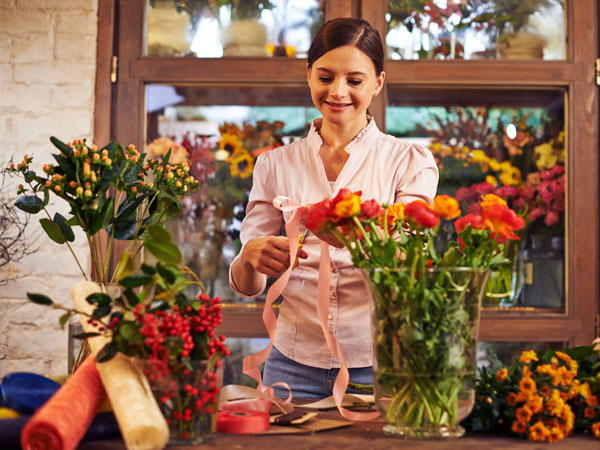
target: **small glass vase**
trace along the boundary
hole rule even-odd
[[[216,414],[219,402],[219,392],[223,382],[223,366],[216,367],[217,360],[194,360],[183,363],[176,361],[151,360],[134,358],[134,366],[141,370],[148,382],[148,386],[157,402],[170,430],[169,445],[196,445],[210,440],[216,431]]]
[[[480,306],[490,270],[465,267],[429,268],[423,273],[410,268],[390,269],[386,268],[362,269],[373,296],[374,393],[376,406],[388,423],[384,428],[385,434],[407,438],[453,438],[462,436],[465,430],[458,424],[473,410]]]
[[[506,243],[505,257],[510,261],[491,272],[484,294],[482,306],[487,307],[509,307],[514,306],[519,303],[523,292],[525,276],[523,257],[523,252],[521,249],[521,241],[511,241]]]

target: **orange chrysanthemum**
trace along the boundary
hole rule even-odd
[[[513,392],[511,392],[507,397],[507,404],[510,406],[515,406],[517,402],[517,394]]]
[[[507,368],[503,368],[497,371],[495,378],[497,380],[495,381],[502,382],[508,377],[508,372]]]
[[[584,411],[584,417],[590,419],[594,418],[596,414],[594,409],[592,408],[586,407]]]
[[[554,426],[550,428],[549,433],[547,437],[548,442],[552,443],[562,439],[565,437],[563,430],[559,427]]]
[[[528,422],[531,420],[533,413],[529,406],[528,405],[524,405],[516,410],[515,414],[518,420],[520,420],[524,422]]]
[[[600,422],[597,422],[591,426],[591,429],[593,434],[596,438],[600,438]]]
[[[518,434],[522,434],[526,433],[527,429],[527,423],[519,420],[514,420],[511,428],[514,433]]]
[[[541,441],[545,440],[547,435],[549,434],[549,431],[540,419],[534,425],[529,428],[529,433],[528,438],[532,441]]]
[[[537,414],[543,410],[543,397],[539,396],[540,395],[533,394],[529,400],[527,404],[533,414]]]
[[[538,361],[538,358],[536,352],[532,350],[527,350],[523,351],[519,359],[520,362],[523,363],[528,364],[532,362],[530,361]]]
[[[523,377],[519,382],[519,387],[521,392],[528,393],[536,393],[537,389],[535,381],[530,377]]]
[[[441,218],[446,219],[453,219],[459,216],[461,213],[460,207],[458,201],[454,198],[448,195],[439,195],[434,198],[434,202],[433,209],[436,214]]]

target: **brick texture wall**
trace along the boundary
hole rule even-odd
[[[53,135],[65,141],[80,137],[93,141],[94,89],[96,66],[97,0],[0,0],[0,162],[3,166],[12,156],[18,163],[26,153],[34,156],[34,166],[39,170],[43,162],[48,162],[55,151],[48,138]],[[40,233],[39,216],[33,217],[28,229],[30,235],[38,235],[37,252],[0,270],[0,280],[17,276],[17,280],[0,287],[0,377],[15,371],[30,371],[45,375],[60,375],[67,373],[67,333],[58,326],[59,311],[32,304],[26,300],[26,291],[43,293],[66,305],[72,305],[69,288],[83,277],[66,246],[56,244]],[[76,236],[74,250],[85,269],[89,273],[89,257],[84,237],[81,233]],[[66,215],[68,208],[60,202],[51,202],[49,209],[51,216],[56,210]],[[4,192],[14,193],[14,189],[5,187]],[[7,184],[16,184],[16,180],[8,179]]]

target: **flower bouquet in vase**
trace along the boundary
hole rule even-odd
[[[435,198],[433,207],[422,201],[414,201],[408,204],[380,205],[374,200],[362,201],[358,192],[342,189],[335,197],[309,206],[303,211],[305,226],[329,243],[347,248],[356,267],[361,269],[373,295],[372,303],[374,362],[374,392],[376,405],[389,423],[383,428],[387,434],[418,438],[461,436],[465,431],[459,424],[473,409],[480,304],[490,268],[505,261],[502,251],[506,240],[519,239],[513,232],[523,226],[523,220],[499,198],[493,195],[484,196],[481,201],[481,213],[461,216],[458,202],[452,197],[443,194]],[[438,255],[436,243],[440,220],[453,220],[458,238],[450,242],[443,254]]]

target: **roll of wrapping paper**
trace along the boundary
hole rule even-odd
[[[161,449],[165,447],[169,438],[169,428],[151,392],[146,379],[138,370],[134,368],[131,359],[119,353],[109,361],[95,364],[97,368],[110,401],[126,447],[131,450],[146,450]],[[96,283],[84,281],[73,286],[71,293],[77,310],[85,315],[91,315],[94,309],[86,300],[87,296],[101,290]],[[103,336],[96,336],[87,339],[94,357],[109,340]],[[98,331],[83,318],[81,322],[85,332],[91,332]]]
[[[44,449],[51,450],[71,450],[75,448],[83,437],[93,419],[100,404],[106,395],[93,359],[88,357],[86,360],[58,391],[38,410],[24,428],[21,434],[21,444],[23,449],[28,450]]]
[[[219,411],[217,414],[217,432],[235,434],[250,434],[268,430],[270,426],[269,414],[265,412],[252,410],[235,410]]]

